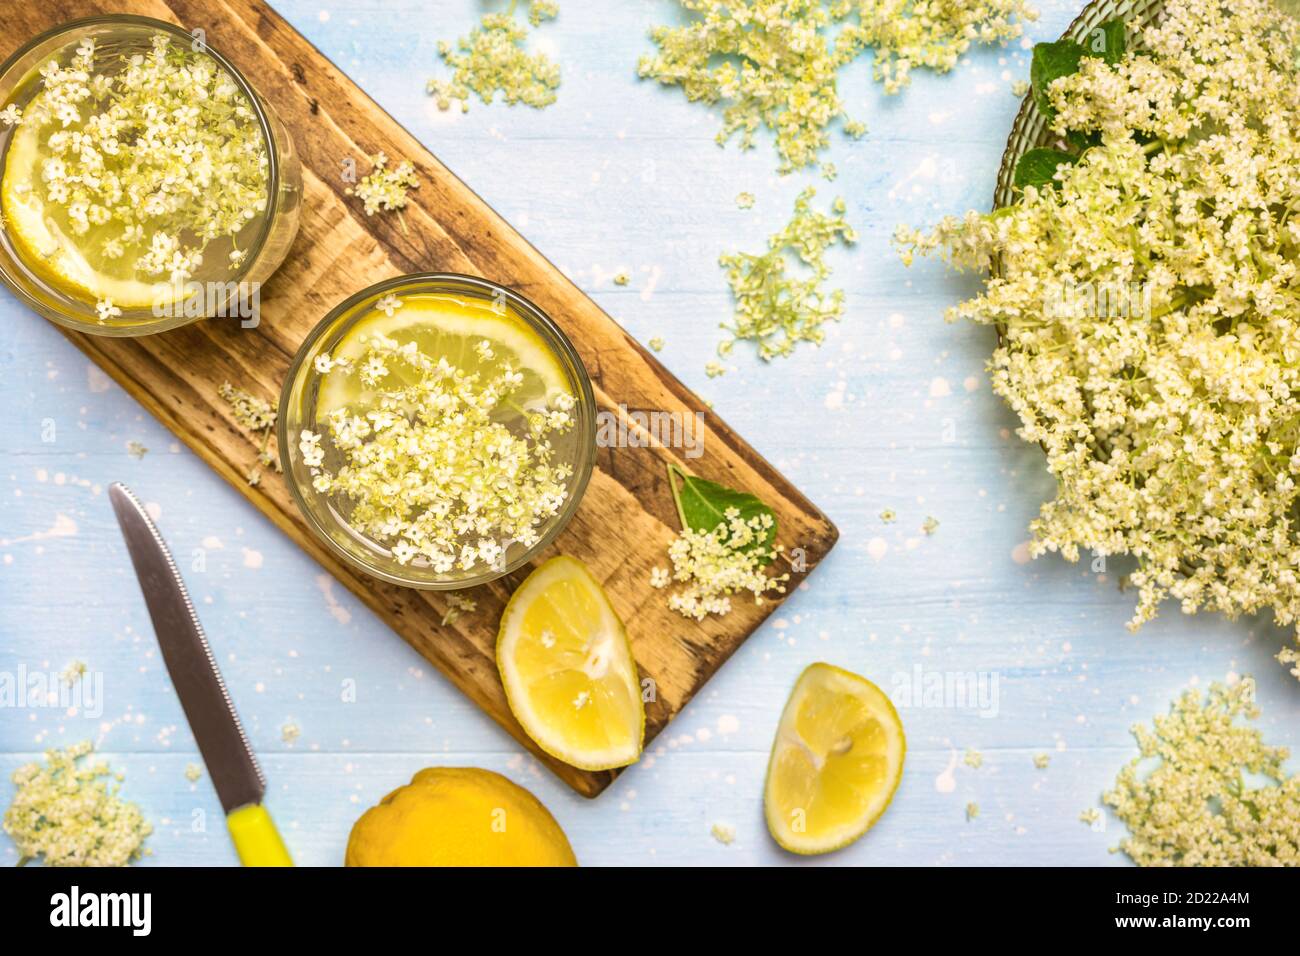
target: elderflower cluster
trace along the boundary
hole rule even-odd
[[[883,84],[887,93],[897,93],[910,83],[910,70],[919,66],[941,73],[950,72],[973,42],[989,45],[1006,43],[1023,35],[1023,21],[1035,21],[1039,14],[1023,0],[853,0],[838,5],[850,7],[857,13],[858,22],[846,25],[845,32],[860,46],[874,48],[873,75]]]
[[[1300,204],[1300,86],[1297,75],[1300,23],[1278,13],[1268,0],[1241,0],[1231,6],[1168,0],[1161,23],[1144,28],[1137,45],[1146,49],[1113,65],[1088,57],[1077,74],[1056,79],[1049,88],[1057,132],[1095,132],[1101,139],[1074,164],[1059,166],[1053,186],[1025,188],[1020,202],[991,214],[949,218],[928,236],[901,226],[898,235],[904,259],[938,250],[957,268],[997,268],[980,295],[948,311],[950,320],[964,318],[998,327],[1001,338],[990,364],[993,387],[1019,414],[1021,438],[1041,444],[1058,489],[1032,526],[1035,556],[1052,550],[1076,561],[1082,548],[1098,555],[1134,554],[1139,565],[1131,580],[1141,593],[1131,629],[1152,618],[1161,600],[1173,596],[1187,614],[1206,608],[1234,616],[1270,607],[1281,625],[1300,625],[1300,345],[1300,222],[1292,213]]]
[[[231,409],[236,422],[254,436],[260,436],[260,445],[256,463],[246,475],[246,479],[251,486],[256,486],[260,483],[262,467],[270,467],[277,471],[281,470],[280,461],[270,449],[270,439],[276,425],[277,411],[270,403],[224,381],[219,390],[219,395]]]
[[[43,857],[46,866],[124,866],[141,855],[143,842],[153,829],[136,805],[120,798],[116,784],[110,789],[100,778],[111,776],[107,765],[79,766],[77,762],[93,750],[91,743],[86,741],[61,750],[46,750],[46,766],[33,763],[20,766],[11,776],[17,790],[3,820],[3,829],[17,845],[21,863]]]
[[[388,158],[382,150],[369,158],[372,165],[371,172],[354,186],[346,189],[346,194],[356,196],[362,200],[365,214],[369,216],[381,210],[392,211],[405,208],[408,201],[406,194],[409,189],[418,188],[419,182],[412,163],[404,160],[392,169],[388,168]]]
[[[507,104],[523,103],[534,108],[542,108],[554,102],[560,82],[560,67],[542,52],[529,53],[521,46],[529,31],[514,16],[514,2],[505,13],[485,15],[478,26],[454,45],[444,41],[438,43],[439,56],[454,71],[450,80],[429,79],[426,89],[443,111],[449,109],[452,100],[460,100],[462,111],[468,111],[471,92],[490,105],[499,91]],[[531,0],[527,18],[534,28],[558,15],[558,4],[550,0]]]
[[[41,192],[46,206],[57,208],[73,234],[94,242],[92,251],[110,260],[126,258],[137,273],[183,284],[202,265],[205,244],[220,237],[232,238],[267,208],[269,159],[253,108],[235,82],[212,58],[174,43],[166,34],[156,34],[149,53],[123,53],[99,70],[94,39],[83,37],[67,67],[52,59],[40,68],[41,90],[20,115],[15,109],[2,117],[5,123],[37,128],[47,154],[38,181],[27,186]],[[119,312],[107,301],[99,304],[101,320]]]
[[[667,550],[672,564],[671,580],[682,586],[668,596],[668,607],[687,618],[703,621],[709,614],[724,615],[731,611],[730,596],[743,591],[751,593],[758,604],[762,604],[768,592],[783,593],[788,575],[769,576],[765,569],[779,549],[766,546],[766,536],[776,523],[771,514],[766,513],[744,520],[736,508],[725,511],[725,521],[707,534],[685,527]],[[652,570],[651,585],[658,588],[667,586],[667,575],[663,568]]]
[[[354,376],[373,397],[362,410],[342,406],[325,416],[325,434],[302,430],[298,447],[312,475],[315,492],[338,497],[350,526],[385,547],[400,564],[414,562],[442,574],[500,566],[512,542],[527,548],[537,543],[543,523],[558,514],[568,497],[567,482],[574,472],[568,462],[557,462],[553,439],[574,427],[575,398],[566,392],[552,397],[547,405],[522,409],[524,425],[512,431],[501,419],[524,376],[501,361],[491,365],[491,343],[479,342],[486,369],[467,373],[441,357],[436,360],[420,351],[414,341],[404,344],[372,332],[361,355],[353,358],[318,356],[315,370],[324,376]]]
[[[650,35],[659,52],[640,58],[638,75],[681,87],[688,100],[724,105],[720,145],[739,132],[742,149],[753,147],[755,135],[762,127],[774,132],[782,173],[817,163],[817,154],[829,144],[828,126],[841,118],[845,134],[856,139],[865,134],[865,125],[847,116],[837,88],[838,72],[869,48],[876,48],[875,73],[890,94],[907,85],[912,65],[948,72],[972,42],[996,43],[1021,35],[1021,26],[1013,17],[1036,18],[1022,0],[750,0],[746,4],[719,0],[680,0],[682,8],[694,15],[684,26],[657,26]]]
[[[1285,748],[1266,746],[1259,730],[1236,723],[1239,715],[1254,720],[1260,715],[1254,701],[1254,682],[1247,677],[1230,686],[1214,683],[1203,700],[1199,690],[1187,690],[1166,715],[1155,717],[1153,729],[1137,725],[1133,730],[1142,755],[1121,770],[1114,787],[1103,797],[1131,832],[1117,847],[1142,866],[1300,866],[1300,776],[1288,776],[1283,766],[1289,754]],[[1159,764],[1152,770],[1148,765],[1153,758]]]
[[[721,255],[719,263],[725,269],[735,301],[734,317],[722,326],[732,337],[720,344],[719,355],[727,356],[736,340],[756,341],[760,357],[765,360],[789,355],[800,340],[821,344],[825,322],[838,320],[844,311],[844,291],[825,292],[821,285],[831,272],[825,261],[825,251],[835,243],[853,244],[857,237],[844,216],[846,209],[843,199],[834,200],[831,215],[810,208],[815,189],[808,187],[797,197],[793,217],[783,229],[769,237],[767,251],[760,254],[734,253]],[[788,258],[792,254],[808,267],[807,276],[787,275]]]

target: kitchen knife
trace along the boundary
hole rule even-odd
[[[291,858],[268,812],[262,805],[266,784],[234,709],[185,586],[167,546],[139,500],[122,483],[113,483],[107,491],[130,554],[167,668],[227,818],[228,829],[243,866],[293,866]]]

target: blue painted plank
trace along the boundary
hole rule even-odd
[[[0,801],[9,802],[9,773],[42,749],[91,737],[126,775],[124,792],[141,803],[156,827],[149,864],[233,864],[210,785],[183,776],[197,754],[160,660],[102,489],[124,479],[152,504],[184,567],[233,695],[271,781],[270,804],[301,863],[340,863],[350,824],[367,807],[424,765],[474,765],[502,771],[531,789],[556,813],[584,864],[793,863],[767,837],[761,816],[761,784],[777,715],[799,670],[827,659],[896,691],[933,673],[982,675],[991,696],[978,706],[903,707],[910,748],[905,778],[892,808],[866,839],[822,864],[1122,863],[1108,852],[1122,827],[1096,832],[1077,820],[1134,752],[1128,726],[1162,711],[1186,684],[1254,673],[1270,740],[1300,744],[1300,692],[1272,658],[1285,636],[1264,621],[1184,618],[1173,607],[1136,637],[1124,631],[1133,600],[1116,588],[1120,566],[1101,574],[1051,558],[1025,564],[1026,526],[1051,488],[1038,451],[1013,437],[1014,419],[991,393],[982,368],[992,347],[988,330],[945,325],[942,311],[975,286],[926,262],[904,270],[889,246],[894,226],[987,206],[1016,103],[1009,84],[1028,73],[1025,49],[978,50],[950,77],[919,76],[902,97],[885,98],[858,62],[841,89],[871,132],[859,143],[837,138],[828,154],[840,171],[834,184],[809,173],[778,179],[773,150],[715,146],[716,114],[634,76],[649,26],[673,15],[674,3],[564,0],[560,19],[539,33],[566,71],[558,102],[545,112],[474,104],[468,114],[440,113],[422,91],[423,78],[437,72],[435,41],[465,33],[483,6],[476,0],[391,0],[341,4],[286,0],[276,6],[290,21],[641,340],[664,336],[663,360],[832,516],[844,537],[821,569],[739,652],[633,770],[595,802],[575,797],[50,328],[3,294],[0,301],[0,559],[0,674],[58,671],[80,658],[103,693],[71,714],[57,702],[0,711]],[[703,375],[731,301],[716,256],[727,249],[759,250],[807,183],[826,201],[843,194],[861,241],[831,259],[849,307],[823,347],[765,366],[739,347],[722,379]],[[1050,0],[1029,35],[1053,39],[1075,14],[1071,4]],[[714,822],[737,828],[731,847],[709,837]],[[986,755],[979,771],[959,761],[968,746]],[[752,211],[733,204],[742,189],[759,197]],[[918,530],[928,514],[942,522],[932,538]],[[126,453],[128,440],[151,449],[140,461]],[[1032,767],[1037,752],[1053,755],[1047,771]],[[966,802],[980,803],[980,818],[966,822]],[[292,722],[302,735],[286,743],[281,729]],[[611,282],[621,269],[633,276],[626,289]],[[900,515],[895,525],[878,520],[886,506]]]

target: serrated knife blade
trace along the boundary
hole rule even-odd
[[[168,548],[149,515],[134,494],[121,483],[112,483],[107,492],[120,526],[145,599],[165,664],[224,810],[228,814],[241,807],[260,803],[265,792],[265,781],[235,711],[186,588]]]

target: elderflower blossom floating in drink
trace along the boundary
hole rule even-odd
[[[300,167],[282,124],[230,64],[179,27],[147,18],[116,16],[75,22],[33,39],[0,68],[0,139],[4,170],[0,190],[4,242],[0,244],[0,276],[33,308],[62,325],[100,334],[129,335],[157,331],[216,314],[251,320],[259,302],[256,287],[280,264],[296,232],[301,191]]]
[[[590,472],[595,436],[590,386],[571,345],[544,316],[524,300],[493,284],[458,277],[412,276],[382,284],[344,303],[309,337],[289,377],[282,403],[281,451],[299,504],[326,541],[363,568],[393,582],[433,588],[461,587],[496,577],[522,563],[551,539],[572,514]]]

